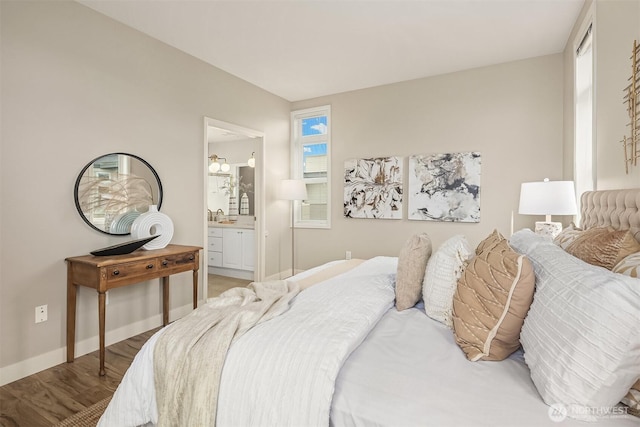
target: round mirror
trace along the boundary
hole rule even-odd
[[[103,233],[113,235],[125,235],[130,234],[131,225],[140,214],[148,211],[150,205],[156,205],[160,209],[163,195],[161,181],[152,166],[140,157],[126,153],[111,153],[99,157],[88,163],[81,171],[76,181],[74,191],[75,205],[83,220],[93,228]]]

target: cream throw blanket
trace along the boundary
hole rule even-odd
[[[156,342],[154,353],[154,370],[156,394],[158,410],[158,426],[215,426],[219,384],[223,366],[229,346],[252,327],[279,315],[287,310],[290,302],[299,292],[299,286],[296,282],[274,281],[252,283],[245,288],[232,288],[168,327]]]

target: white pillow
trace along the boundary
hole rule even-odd
[[[426,315],[444,324],[453,329],[452,311],[453,307],[453,298],[457,285],[457,281],[460,277],[467,261],[473,253],[465,236],[461,235],[456,235],[445,241],[431,257],[427,264],[423,285],[423,297]]]
[[[595,420],[593,408],[612,408],[623,398],[640,375],[640,280],[615,273],[579,260],[552,243],[543,241],[529,230],[522,230],[511,236],[510,243],[515,250],[526,255],[533,263],[537,286],[534,299],[521,331],[521,342],[532,379],[544,401],[549,405],[563,405],[570,417],[587,420]]]

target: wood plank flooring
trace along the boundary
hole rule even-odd
[[[214,297],[229,289],[233,287],[244,287],[248,285],[252,281],[248,280],[238,279],[230,277],[210,274],[208,276],[208,298]]]
[[[153,333],[161,328],[157,328],[107,347],[105,361],[106,375],[102,377],[98,376],[99,362],[99,351],[76,358],[73,363],[64,363],[11,383],[0,387],[0,427],[38,427],[51,426],[113,394],[136,354]],[[208,297],[213,297],[234,286],[246,286],[250,281],[210,275],[208,286]]]
[[[13,426],[30,427],[51,426],[113,394],[134,357],[149,337],[160,328],[157,328],[107,347],[105,361],[106,375],[102,377],[98,376],[99,364],[99,351],[76,358],[73,363],[64,363],[11,383],[0,387],[0,426],[5,427]]]

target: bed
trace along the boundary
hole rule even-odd
[[[582,199],[583,230],[568,226],[554,243],[525,229],[505,240],[496,230],[473,249],[463,236],[453,236],[434,251],[423,232],[409,238],[398,257],[378,257],[363,261],[336,261],[306,271],[285,282],[266,283],[225,294],[155,334],[138,353],[98,425],[105,426],[170,425],[269,426],[530,426],[561,425],[639,426],[640,418],[630,415],[629,407],[617,404],[640,378],[640,284],[636,266],[628,266],[640,247],[640,189],[587,192]],[[593,241],[586,238],[586,232],[616,229],[616,237],[597,235],[596,250],[613,247],[617,254],[593,255]],[[183,349],[204,343],[199,355],[183,354]],[[239,315],[217,316],[224,309],[236,313],[238,306],[251,308]],[[208,317],[216,318],[217,331],[206,324]],[[497,282],[487,287],[486,272]],[[624,259],[623,272],[613,271]],[[490,292],[485,296],[479,286]]]

